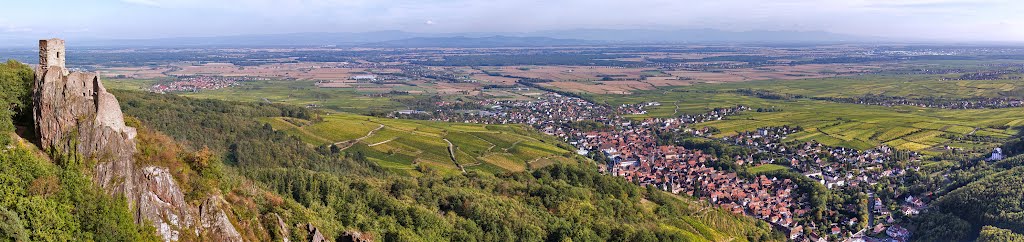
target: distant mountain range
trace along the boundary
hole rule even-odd
[[[403,47],[407,48],[436,47],[452,48],[456,47],[471,48],[504,47],[533,47],[556,46],[573,46],[593,44],[600,44],[604,41],[593,41],[573,39],[564,39],[544,37],[525,37],[503,36],[477,37],[468,37],[460,36],[458,37],[419,37],[404,39],[377,42],[359,45],[369,47]]]
[[[710,29],[657,30],[643,30],[633,29],[621,30],[599,29],[582,29],[578,30],[536,32],[534,35],[555,38],[566,38],[634,43],[696,43],[719,42],[744,43],[782,43],[805,42],[863,42],[875,40],[867,37],[839,34],[822,31],[747,31],[739,32]]]
[[[388,47],[517,47],[582,45],[615,43],[620,44],[685,43],[817,43],[862,42],[878,41],[878,39],[819,31],[754,31],[736,32],[710,29],[656,30],[627,29],[623,30],[607,29],[578,29],[574,30],[509,33],[418,33],[399,31],[384,31],[353,33],[302,33],[245,35],[206,37],[187,37],[144,39],[130,39],[78,38],[71,36],[52,36],[65,38],[76,46],[107,47],[131,46],[136,47],[193,47],[208,46],[233,47],[274,46],[365,46]],[[51,36],[8,36],[0,36],[0,47],[32,46],[36,44],[32,38],[47,38]]]

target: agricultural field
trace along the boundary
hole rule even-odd
[[[116,89],[138,91],[144,91],[156,84],[159,80],[145,79],[114,79],[108,78],[102,80],[104,87],[108,89]]]
[[[347,68],[338,63],[302,62],[298,63],[278,63],[250,66],[238,66],[231,63],[207,63],[203,64],[181,63],[172,65],[174,69],[166,73],[170,75],[203,75],[226,76],[256,76],[283,79],[310,80],[346,80],[355,75],[363,74],[367,69],[363,68]],[[386,71],[397,71],[395,70],[383,70]]]
[[[605,67],[597,66],[520,66],[490,67],[483,70],[504,75],[519,77],[552,80],[541,85],[572,92],[581,92],[593,94],[628,94],[638,91],[652,90],[669,86],[683,86],[701,83],[730,83],[763,80],[788,80],[829,77],[847,75],[854,73],[865,73],[881,70],[878,66],[864,65],[812,64],[814,65],[770,66],[755,68],[742,68],[711,71],[698,71],[678,70],[666,71],[648,68]]]
[[[258,81],[244,82],[242,86],[203,91],[194,93],[182,93],[178,95],[199,98],[207,98],[234,101],[279,103],[302,106],[313,105],[339,111],[364,112],[379,111],[388,112],[405,108],[399,103],[394,101],[389,98],[375,97],[351,89],[331,88],[317,88],[312,81],[291,81],[280,80],[276,81]]]
[[[544,136],[525,126],[511,125],[482,125],[379,118],[343,113],[331,113],[318,122],[283,117],[262,119],[275,129],[288,133],[316,146],[333,145],[350,155],[359,154],[387,169],[406,174],[417,175],[428,169],[443,173],[458,173],[461,169],[484,171],[494,173],[534,169],[561,162],[574,162],[575,156],[572,151],[561,147],[562,143],[550,136]],[[449,153],[449,141],[455,154]]]
[[[718,85],[702,85],[694,86],[694,90],[733,90],[743,88],[770,91],[774,93],[797,95],[812,97],[855,97],[869,94],[906,97],[936,97],[955,98],[978,97],[1024,97],[1024,82],[1018,79],[972,80],[946,80],[959,76],[955,75],[879,75],[848,77],[841,77],[817,79],[755,81],[740,83],[725,83]]]
[[[953,148],[974,149],[979,148],[988,149],[999,145],[995,143],[955,141],[948,139],[946,135],[961,135],[970,134],[1000,138],[1016,136],[1024,126],[1024,108],[954,110],[905,106],[889,107],[829,102],[804,99],[782,100],[771,100],[725,92],[731,88],[744,88],[763,84],[752,82],[745,85],[705,84],[686,87],[667,88],[630,95],[593,95],[592,99],[612,105],[656,101],[664,105],[653,107],[647,114],[630,116],[637,119],[652,117],[671,117],[685,113],[696,114],[716,108],[744,105],[753,108],[774,108],[775,112],[763,112],[749,111],[720,120],[703,123],[697,126],[710,126],[720,130],[716,137],[729,136],[741,131],[751,131],[761,127],[789,125],[803,127],[803,131],[789,136],[788,140],[803,141],[816,141],[827,145],[866,149],[885,144],[895,148],[932,154],[941,153],[947,145]]]

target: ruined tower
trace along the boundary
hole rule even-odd
[[[40,68],[45,69],[49,69],[50,66],[58,66],[64,69],[65,65],[65,43],[63,39],[52,38],[54,39],[42,40],[39,41],[39,48]],[[65,67],[64,74],[68,74]]]
[[[202,230],[209,234],[208,241],[243,241],[239,232],[235,229],[224,211],[228,203],[219,196],[211,195],[200,209],[186,202],[184,194],[168,168],[153,166],[138,167],[134,160],[136,149],[136,129],[126,125],[119,103],[115,96],[107,91],[96,73],[70,72],[65,66],[65,45],[62,39],[39,40],[40,65],[35,70],[35,82],[33,88],[33,112],[36,129],[42,148],[51,151],[54,157],[67,164],[94,164],[90,173],[93,181],[109,194],[123,196],[135,216],[135,222],[139,224],[151,223],[165,241],[177,241],[183,232],[198,236]]]

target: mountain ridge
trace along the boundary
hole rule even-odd
[[[361,45],[403,40],[413,40],[419,38],[453,38],[457,37],[480,38],[503,36],[509,38],[532,38],[570,39],[596,42],[591,44],[605,43],[624,44],[667,44],[690,43],[810,43],[818,42],[835,43],[889,41],[883,38],[869,37],[833,33],[824,31],[730,31],[704,28],[700,29],[654,30],[648,29],[577,29],[522,32],[473,32],[427,33],[392,30],[361,32],[311,32],[188,37],[120,39],[113,38],[79,37],[70,36],[65,38],[77,42],[79,46],[100,47],[201,47],[222,46],[226,47],[283,46],[340,46],[357,47]],[[5,43],[32,43],[27,41],[15,41],[20,38],[0,35],[0,39]],[[17,44],[1,47],[19,47]]]

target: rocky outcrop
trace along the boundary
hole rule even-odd
[[[219,196],[212,196],[205,201],[200,207],[200,215],[202,227],[211,241],[236,242],[243,241],[241,236],[231,223],[223,209],[228,203]]]
[[[195,228],[196,210],[188,205],[184,198],[184,194],[177,187],[172,176],[167,168],[150,166],[142,168],[137,180],[140,190],[136,217],[136,221],[150,221],[166,241],[177,241],[182,231],[189,232],[188,228]],[[191,232],[198,233],[193,229]]]
[[[40,64],[37,68],[33,92],[33,113],[41,146],[66,164],[83,164],[87,160],[95,161],[92,177],[94,182],[110,194],[124,196],[135,213],[136,223],[149,222],[157,227],[158,232],[165,241],[176,241],[185,233],[202,234],[216,241],[243,241],[241,237],[224,212],[227,205],[223,199],[216,195],[212,196],[198,209],[186,203],[182,191],[167,168],[150,166],[138,168],[133,159],[136,149],[136,130],[126,125],[117,99],[105,89],[96,74],[69,71],[64,65],[64,41],[58,39],[40,40]]]
[[[306,229],[309,234],[308,239],[309,242],[325,242],[327,241],[323,234],[314,225],[310,223],[306,223]]]
[[[340,236],[336,242],[371,242],[373,241],[371,237],[356,231],[346,231]]]
[[[122,194],[129,198],[136,197],[133,176],[134,171],[132,159],[135,149],[136,130],[126,126],[116,98],[105,90],[96,74],[75,72],[71,73],[63,66],[63,54],[40,54],[47,57],[60,56],[59,61],[41,59],[41,65],[37,68],[33,92],[34,114],[38,136],[43,147],[63,156],[63,161],[79,163],[86,158],[100,160],[94,170],[93,180],[111,194]],[[63,41],[57,40],[41,41],[41,51],[63,53]],[[61,64],[45,66],[46,62]]]
[[[277,213],[273,213],[272,215],[276,218],[276,220],[278,228],[277,228],[279,233],[278,236],[283,239],[281,240],[284,242],[290,242],[290,230],[285,222]]]

